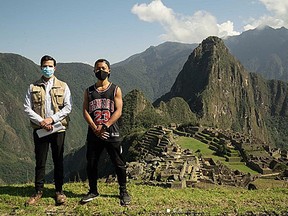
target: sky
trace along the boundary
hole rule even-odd
[[[133,55],[144,51],[151,46],[156,46],[167,41],[172,41],[184,43],[199,43],[209,36],[227,37],[240,34],[245,31],[266,25],[276,28],[284,27],[288,29],[288,0],[80,0],[51,0],[47,1],[39,0],[0,0],[0,53],[12,53],[19,54],[38,64],[42,56],[47,54],[52,56],[59,62],[65,63],[74,62],[80,62],[92,65],[99,58],[106,58],[113,64],[124,60]]]

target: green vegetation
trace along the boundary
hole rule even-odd
[[[279,116],[272,116],[274,117],[269,117],[267,120],[267,127],[268,127],[271,134],[273,141],[274,139],[277,146],[278,147],[284,149],[288,149],[287,145],[288,141],[288,129],[287,131],[288,125],[288,118],[286,115],[285,117]],[[287,110],[286,108],[285,110]]]
[[[185,149],[189,149],[195,152],[199,150],[200,150],[201,154],[204,155],[206,156],[204,157],[214,157],[219,159],[220,157],[213,155],[214,151],[208,148],[209,147],[208,145],[201,142],[193,138],[181,136],[176,140],[177,144],[181,146],[181,148]]]
[[[176,141],[179,146],[184,149],[189,149],[193,151],[194,152],[198,152],[206,158],[211,158],[215,160],[216,161],[220,161],[231,169],[233,170],[237,170],[241,171],[245,173],[257,174],[257,172],[251,169],[241,162],[229,162],[225,161],[225,157],[221,157],[215,154],[215,151],[209,149],[209,145],[201,142],[193,138],[188,137],[184,137],[180,136]]]
[[[177,189],[173,189],[142,185],[131,182],[127,185],[132,198],[131,204],[126,207],[119,206],[118,189],[118,185],[114,183],[107,184],[100,181],[99,186],[100,197],[84,205],[80,205],[79,201],[84,194],[88,191],[87,183],[73,183],[65,184],[64,190],[69,199],[64,206],[55,206],[53,198],[54,192],[53,185],[46,185],[44,192],[44,197],[34,206],[24,207],[24,203],[33,192],[33,185],[28,184],[24,185],[14,185],[0,186],[0,214],[3,215],[167,215],[201,213],[204,215],[216,215],[223,214],[227,215],[244,214],[253,212],[255,214],[271,212],[276,214],[287,213],[288,193],[287,184],[285,188],[273,187],[250,191],[242,188],[222,187],[193,188]]]

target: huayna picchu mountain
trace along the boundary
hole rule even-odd
[[[275,142],[269,138],[272,136],[267,127],[270,127],[271,123],[267,124],[268,120],[273,116],[282,118],[287,117],[287,111],[284,110],[287,105],[287,84],[280,81],[266,81],[261,76],[247,72],[238,60],[232,56],[222,40],[216,37],[211,36],[206,39],[192,52],[172,87],[170,92],[155,101],[154,105],[159,105],[160,101],[168,101],[175,97],[182,97],[189,105],[193,113],[197,115],[200,124],[211,126],[223,129],[230,129],[252,135],[264,141]]]

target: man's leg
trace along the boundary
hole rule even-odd
[[[87,171],[87,175],[89,183],[89,190],[88,194],[83,197],[80,202],[85,203],[91,201],[99,195],[97,186],[98,172],[98,162],[101,154],[104,148],[104,146],[101,140],[92,134],[91,133],[89,137],[89,133],[88,132],[87,143],[87,149],[86,153],[87,165],[86,169]]]
[[[56,192],[62,192],[63,180],[63,175],[64,177],[63,171],[64,173],[63,164],[63,158],[64,148],[65,132],[60,132],[58,133],[53,134],[50,136],[53,136],[51,144],[52,154],[53,161],[54,165],[54,174],[55,188]]]
[[[90,192],[94,193],[98,193],[97,187],[98,171],[98,163],[100,156],[103,151],[104,147],[102,143],[103,142],[98,142],[98,140],[92,140],[94,141],[88,140],[87,143],[87,151],[86,155],[87,161],[87,176],[88,176]]]
[[[43,191],[45,179],[45,169],[46,163],[49,147],[49,136],[39,138],[35,130],[33,133],[34,142],[35,146],[34,147],[36,163],[35,172],[35,188],[36,192],[41,191]]]
[[[60,205],[66,202],[66,197],[62,190],[63,184],[63,180],[64,176],[63,171],[64,173],[63,164],[64,142],[65,138],[65,132],[58,132],[60,133],[55,133],[51,135],[53,137],[51,143],[52,155],[54,166],[54,177],[56,194],[55,195],[55,200],[57,205]]]
[[[127,178],[126,169],[126,165],[121,153],[122,153],[122,149],[121,142],[115,142],[113,143],[106,143],[106,149],[109,155],[111,160],[114,165],[116,173],[118,179],[120,194],[120,201],[121,205],[127,205],[130,203],[131,199],[128,193],[126,188]]]
[[[36,203],[42,196],[43,192],[45,176],[45,168],[49,146],[49,137],[47,137],[39,138],[36,132],[36,130],[35,129],[33,133],[34,143],[34,149],[36,162],[35,171],[35,190],[36,192],[26,201],[25,205],[32,205]]]

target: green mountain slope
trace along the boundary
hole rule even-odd
[[[165,93],[168,92],[172,85],[179,72],[182,68],[188,56],[193,50],[197,46],[194,44],[186,44],[167,42],[155,47],[153,45],[143,52],[139,54],[134,55],[123,61],[119,63],[113,64],[112,71],[111,80],[117,80],[118,85],[125,87],[124,89],[123,87],[124,95],[134,89],[138,89],[145,93],[145,96],[151,101],[153,101]]]
[[[189,105],[191,109],[198,117],[201,124],[223,129],[230,129],[252,135],[267,142],[271,142],[275,145],[275,139],[271,140],[271,134],[267,129],[267,123],[264,122],[272,116],[285,117],[287,116],[286,108],[287,104],[287,84],[280,81],[266,81],[258,75],[248,73],[241,64],[229,51],[222,40],[216,37],[209,37],[202,42],[192,53],[179,74],[169,93],[157,100],[154,104],[157,105],[162,101],[168,101],[175,97],[182,97]]]
[[[23,110],[24,97],[28,89],[30,83],[33,82],[41,76],[40,69],[35,63],[19,55],[13,54],[0,54],[0,168],[2,181],[11,183],[32,181],[34,178],[34,150],[32,136],[32,130],[28,119]],[[84,145],[85,143],[86,124],[82,116],[82,102],[84,89],[95,82],[95,77],[91,66],[80,63],[63,64],[59,63],[55,75],[60,79],[65,80],[68,84],[72,93],[73,101],[73,109],[71,115],[71,123],[67,132],[65,147],[65,154]],[[49,155],[47,167],[47,172],[52,168],[52,163]]]
[[[33,147],[31,143],[32,132],[31,132],[29,123],[24,115],[23,108],[24,96],[27,90],[28,90],[29,80],[34,79],[38,74],[38,67],[33,62],[18,55],[12,54],[0,54],[0,147],[0,164],[1,180],[5,182],[25,182],[33,176],[33,162],[32,158],[33,154]]]

